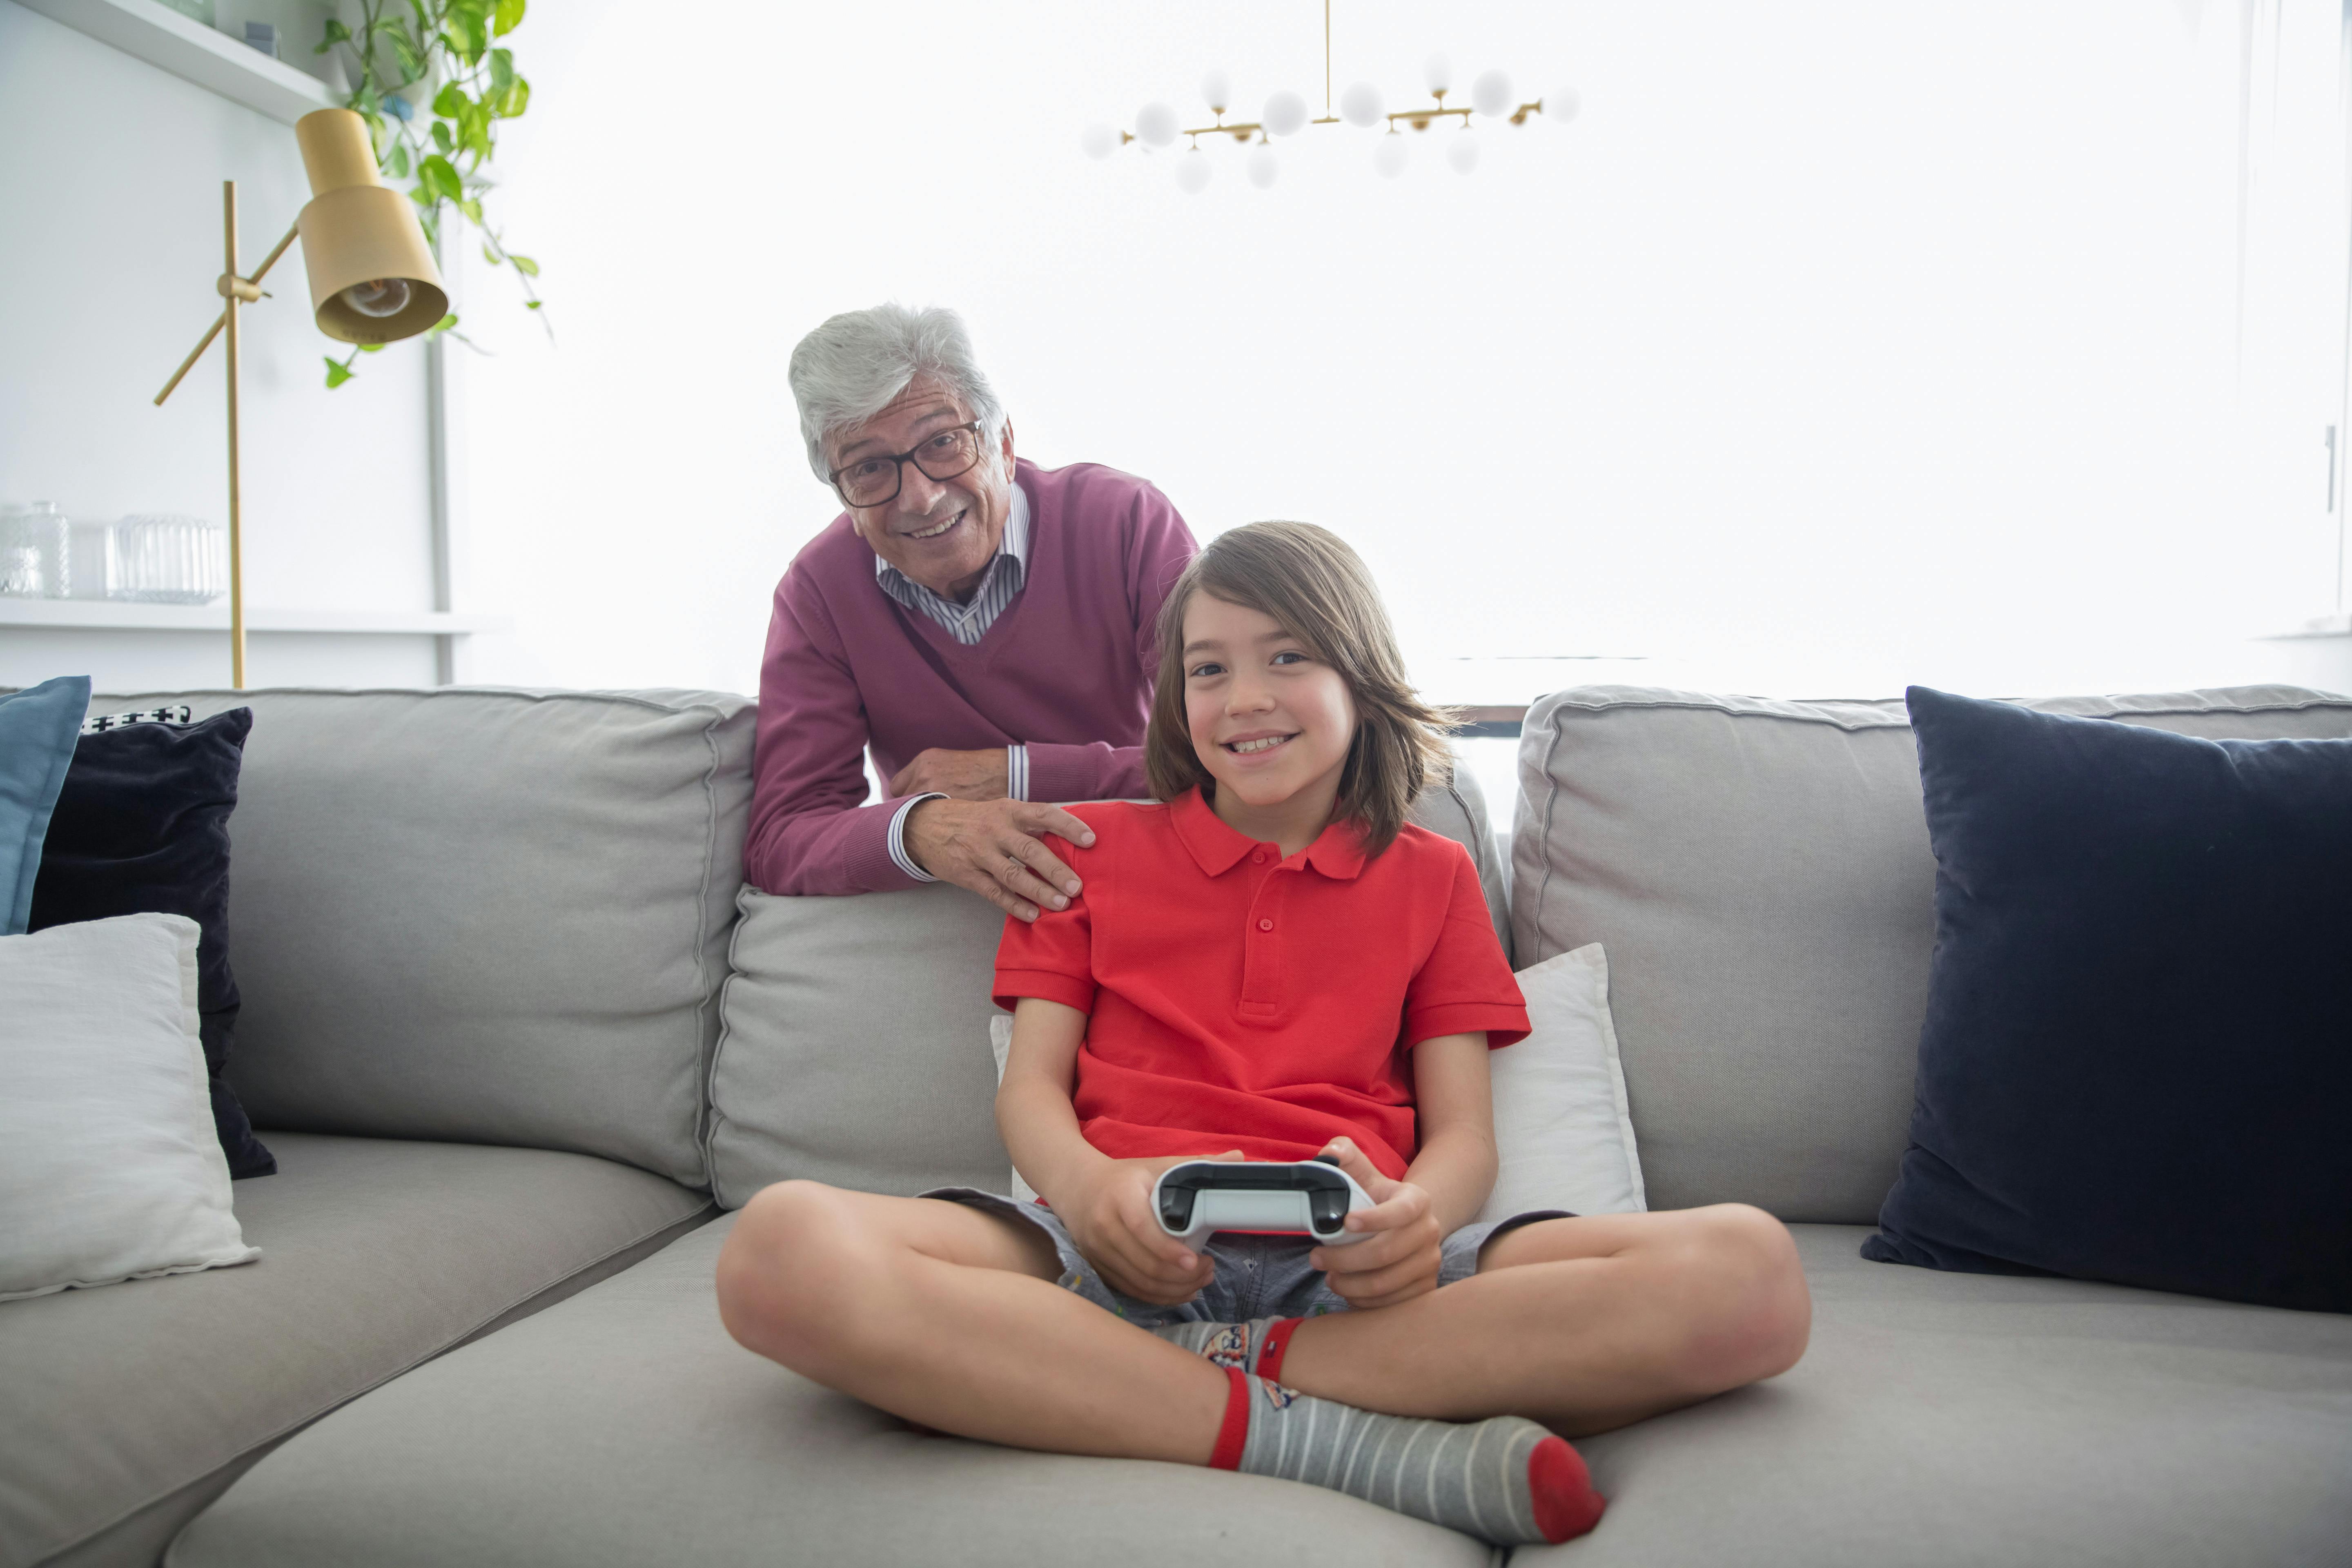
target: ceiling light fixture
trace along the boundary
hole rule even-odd
[[[1209,125],[1184,127],[1175,108],[1164,102],[1147,103],[1136,113],[1133,131],[1093,123],[1081,133],[1080,147],[1090,158],[1108,158],[1129,143],[1139,143],[1147,152],[1168,148],[1185,138],[1189,148],[1176,162],[1176,182],[1185,193],[1197,195],[1211,183],[1213,163],[1202,155],[1201,137],[1226,136],[1244,145],[1255,144],[1244,164],[1250,184],[1263,190],[1273,186],[1280,170],[1271,142],[1297,134],[1310,125],[1348,124],[1361,129],[1387,127],[1373,147],[1373,165],[1384,177],[1401,175],[1410,161],[1411,142],[1400,133],[1406,126],[1419,133],[1447,119],[1459,119],[1459,130],[1447,139],[1446,162],[1465,176],[1478,165],[1481,149],[1472,119],[1501,119],[1517,127],[1537,113],[1563,126],[1576,116],[1580,99],[1573,88],[1560,87],[1532,101],[1517,101],[1510,75],[1497,68],[1483,72],[1471,82],[1468,104],[1447,105],[1455,79],[1447,56],[1433,53],[1425,64],[1425,82],[1432,102],[1390,111],[1378,87],[1359,81],[1332,97],[1330,0],[1324,0],[1326,106],[1324,116],[1310,119],[1307,100],[1286,89],[1269,95],[1256,121],[1226,122],[1234,94],[1230,77],[1223,69],[1207,72],[1201,88],[1213,120]]]

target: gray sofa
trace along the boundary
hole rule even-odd
[[[444,692],[173,694],[204,710],[256,708],[235,837],[232,953],[247,1000],[232,1074],[282,1168],[235,1192],[256,1265],[0,1304],[0,1563],[350,1564],[489,1563],[1481,1562],[1497,1555],[1466,1539],[1329,1492],[1181,1467],[1037,1456],[921,1434],[740,1351],[719,1328],[710,1279],[730,1211],[762,1182],[794,1173],[891,1192],[1006,1176],[991,1119],[985,973],[998,922],[952,889],[834,900],[772,900],[740,886],[751,714],[729,695]],[[1423,802],[1423,820],[1471,846],[1519,965],[1601,940],[1651,1203],[1756,1202],[1793,1224],[1816,1298],[1815,1336],[1802,1363],[1769,1384],[1582,1444],[1612,1510],[1588,1539],[1511,1554],[1528,1564],[2346,1563],[2352,1552],[2352,1321],[2056,1279],[1959,1276],[1863,1262],[1854,1254],[1900,1156],[1932,931],[1932,873],[1900,703],[1802,704],[1593,688],[1546,699],[1526,727],[1507,904],[1480,799],[1466,786]],[[2058,706],[2211,735],[2352,735],[2352,700],[2265,689]]]

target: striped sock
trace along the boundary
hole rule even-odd
[[[1380,1415],[1302,1394],[1230,1368],[1233,1393],[1211,1466],[1323,1486],[1500,1545],[1565,1541],[1592,1529],[1605,1506],[1574,1448],[1534,1421],[1508,1415],[1466,1424]]]
[[[1196,1321],[1168,1324],[1150,1330],[1153,1334],[1197,1354],[1227,1370],[1237,1370],[1272,1381],[1276,1380],[1292,1334],[1305,1319],[1267,1317],[1239,1323]]]

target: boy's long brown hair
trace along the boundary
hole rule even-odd
[[[1192,560],[1163,605],[1158,620],[1160,667],[1145,749],[1148,779],[1156,799],[1171,800],[1197,785],[1213,796],[1215,782],[1194,752],[1186,716],[1183,620],[1190,600],[1201,593],[1265,614],[1339,672],[1348,687],[1359,720],[1337,793],[1335,814],[1356,821],[1368,856],[1377,856],[1392,844],[1424,786],[1451,779],[1451,753],[1444,736],[1451,717],[1423,700],[1408,682],[1392,627],[1375,585],[1360,557],[1337,534],[1303,521],[1270,521],[1241,526],[1216,537]]]

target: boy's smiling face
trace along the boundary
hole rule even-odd
[[[1253,837],[1280,841],[1287,853],[1312,840],[1330,814],[1357,725],[1356,711],[1345,679],[1270,616],[1201,592],[1186,605],[1182,626],[1187,728],[1197,756],[1217,784],[1214,805],[1221,818]]]

